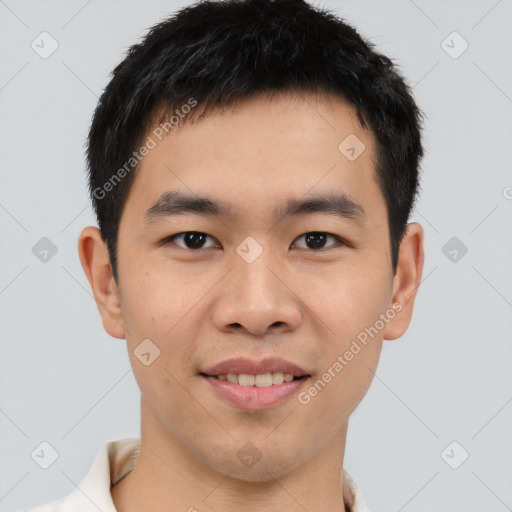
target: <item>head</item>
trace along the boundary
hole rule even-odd
[[[146,425],[180,441],[202,463],[229,474],[237,463],[235,473],[244,479],[263,480],[269,467],[278,475],[321,453],[345,428],[350,415],[367,391],[380,354],[382,340],[399,338],[407,329],[423,265],[422,226],[407,222],[419,188],[419,166],[423,153],[420,134],[421,115],[403,78],[389,59],[379,53],[346,22],[301,0],[227,0],[220,2],[207,1],[188,7],[153,27],[115,69],[95,111],[87,147],[90,192],[100,227],[83,230],[79,243],[81,261],[92,287],[107,333],[125,340],[141,392]],[[256,360],[275,355],[297,363],[310,378],[295,398],[261,410],[240,409],[220,399],[201,375],[208,366],[239,355]],[[262,464],[249,468],[242,465],[236,453],[250,439],[262,453]],[[142,364],[136,353],[143,339],[149,341],[156,357],[149,366]],[[269,433],[289,411],[294,419],[268,437]],[[211,425],[211,414],[217,415],[218,424]]]

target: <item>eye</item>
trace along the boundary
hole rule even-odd
[[[201,232],[191,231],[179,233],[166,238],[163,242],[164,243],[174,242],[179,239],[183,239],[184,246],[176,244],[185,249],[190,249],[195,250],[205,248],[204,243],[207,238],[213,238],[206,234]]]
[[[346,245],[344,241],[338,236],[323,232],[312,232],[306,233],[298,237],[297,240],[304,237],[307,247],[298,247],[303,248],[316,250],[320,250],[325,248],[325,243],[328,238],[334,239],[336,241],[344,245]],[[336,244],[331,244],[329,247]]]
[[[170,236],[164,239],[162,243],[166,244],[172,242],[185,249],[194,250],[199,250],[218,246],[214,244],[209,246],[205,246],[205,242],[209,237],[211,240],[215,240],[204,232],[188,231],[186,232],[178,233]],[[325,244],[329,238],[335,241],[326,247],[328,248],[336,244],[336,242],[343,245],[348,245],[344,240],[337,236],[328,233],[315,231],[306,233],[298,237],[296,240],[304,238],[307,247],[298,247],[301,249],[310,249],[318,251],[326,248]],[[177,243],[176,240],[182,240],[182,243]]]

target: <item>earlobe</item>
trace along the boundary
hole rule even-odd
[[[423,228],[419,223],[414,222],[408,224],[406,233],[403,238],[400,247],[397,271],[393,279],[393,288],[391,302],[393,309],[398,312],[394,318],[386,325],[384,332],[384,339],[389,340],[396,339],[402,336],[406,331],[411,321],[414,303],[421,280],[424,262],[424,252],[423,243],[424,239]]]
[[[102,321],[104,328],[108,334],[115,338],[124,339],[126,336],[120,301],[120,295],[114,280],[107,247],[98,228],[93,226],[88,226],[81,231],[78,241],[78,249],[80,260],[94,296]]]

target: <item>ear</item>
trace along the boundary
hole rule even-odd
[[[384,339],[391,340],[399,338],[406,332],[411,320],[415,298],[420,284],[423,270],[424,256],[423,239],[424,241],[423,228],[418,222],[408,223],[406,232],[400,246],[397,270],[393,279],[393,286],[391,304],[397,313],[393,319],[389,321],[384,330]]]
[[[107,247],[98,228],[93,226],[88,226],[81,231],[78,242],[78,250],[81,263],[93,293],[102,320],[103,326],[107,333],[113,337],[122,339],[126,337],[120,302],[120,295],[116,284],[114,280]]]

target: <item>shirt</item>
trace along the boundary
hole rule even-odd
[[[23,512],[99,512],[117,512],[113,502],[110,490],[112,486],[120,480],[132,470],[135,465],[140,445],[140,438],[126,438],[109,442],[102,446],[95,458],[92,466],[88,473],[80,483],[78,487],[67,496],[45,504],[30,509]],[[344,486],[343,493],[346,504],[347,512],[370,512],[366,505],[361,492],[352,478],[347,471],[343,469]]]

